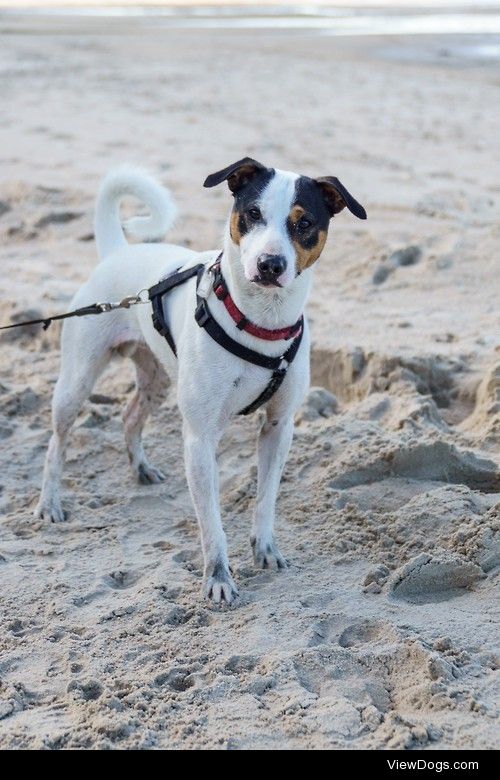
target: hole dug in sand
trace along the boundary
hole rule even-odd
[[[461,430],[474,436],[489,441],[497,446],[500,439],[500,363],[494,363],[485,373],[476,391],[474,408],[470,416],[463,420],[460,426]]]
[[[313,383],[329,390],[346,403],[362,400],[372,393],[399,392],[401,384],[411,385],[417,394],[430,396],[439,408],[449,407],[452,398],[455,382],[455,375],[464,369],[460,361],[450,359],[446,360],[438,355],[408,356],[394,355],[390,356],[374,352],[366,352],[360,346],[349,349],[341,348],[337,350],[313,348],[311,354],[311,375]]]

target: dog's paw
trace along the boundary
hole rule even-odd
[[[220,561],[212,565],[207,567],[204,580],[204,594],[206,598],[217,604],[223,602],[227,604],[231,604],[239,594],[231,574],[228,566]]]
[[[265,569],[274,569],[278,570],[288,568],[288,563],[282,555],[273,539],[268,540],[260,539],[257,537],[251,537],[251,544],[255,565],[260,568]]]
[[[59,498],[53,497],[49,499],[45,498],[42,495],[33,513],[36,518],[47,520],[56,523],[64,522],[67,518],[67,513],[63,510]]]
[[[153,484],[158,484],[166,480],[166,476],[161,471],[150,464],[146,461],[142,461],[137,468],[137,474],[139,483],[144,485]]]

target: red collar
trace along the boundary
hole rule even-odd
[[[294,325],[275,330],[266,329],[256,325],[247,319],[234,302],[230,294],[222,274],[220,264],[220,258],[218,258],[214,264],[209,268],[214,277],[213,288],[214,292],[218,299],[224,303],[226,309],[236,324],[237,328],[246,332],[256,337],[266,340],[289,340],[296,337],[302,332],[303,326],[303,315]]]

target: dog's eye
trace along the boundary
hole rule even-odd
[[[249,208],[248,214],[252,220],[257,221],[261,219],[261,213],[259,209],[255,207],[254,207],[250,209]]]
[[[309,229],[312,225],[312,221],[305,217],[303,217],[298,221],[297,226],[300,231],[305,231]]]

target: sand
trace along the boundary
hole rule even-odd
[[[55,526],[33,519],[50,425],[50,400],[59,364],[58,329],[0,337],[0,678],[0,746],[14,748],[205,748],[214,749],[341,748],[491,748],[498,743],[498,620],[500,368],[498,307],[499,205],[497,121],[498,74],[468,48],[468,38],[373,38],[368,41],[294,32],[251,33],[183,32],[122,20],[118,35],[109,21],[98,33],[75,21],[73,32],[45,29],[0,35],[0,63],[3,91],[0,137],[1,320],[61,311],[95,263],[91,213],[98,182],[112,165],[128,161],[146,166],[174,190],[183,216],[170,239],[201,250],[218,247],[229,200],[225,189],[206,191],[200,185],[208,173],[246,154],[282,168],[339,177],[369,210],[366,224],[343,214],[335,219],[325,253],[318,263],[311,303],[313,389],[300,412],[278,504],[278,537],[291,567],[280,575],[253,568],[248,537],[256,484],[255,441],[260,415],[235,421],[220,448],[221,499],[231,558],[242,597],[233,609],[214,608],[200,598],[202,558],[184,475],[179,420],[172,390],[146,430],[146,447],[169,477],[165,484],[143,488],[132,481],[124,451],[120,413],[134,386],[129,364],[114,363],[79,416],[70,445],[63,485],[68,522]]]

